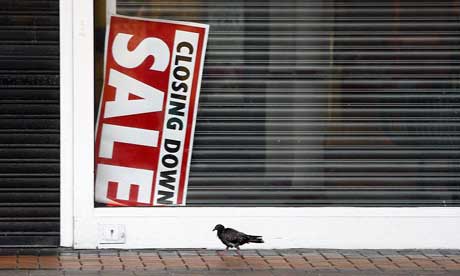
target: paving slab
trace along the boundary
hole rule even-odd
[[[460,250],[360,250],[312,249],[255,250],[227,251],[223,250],[183,249],[103,250],[74,250],[67,248],[61,249],[0,249],[0,276],[93,276],[116,275],[144,276],[151,275],[168,276],[195,275],[214,276],[224,275],[229,276],[259,275],[264,276],[287,276],[294,275],[321,276],[349,275],[358,276],[403,275],[414,276],[460,276]]]

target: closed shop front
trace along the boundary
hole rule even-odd
[[[451,206],[459,203],[460,141],[458,135],[460,53],[458,49],[459,37],[458,5],[453,1],[418,2],[408,1],[184,1],[127,1],[117,0],[116,12],[121,15],[199,22],[211,25],[205,64],[193,153],[187,206],[200,206]]]
[[[459,138],[460,68],[460,4],[454,0],[426,1],[153,1],[114,0],[106,2],[96,0],[94,5],[79,3],[62,7],[73,23],[66,26],[68,40],[61,37],[61,48],[70,55],[64,74],[65,103],[73,109],[61,119],[68,122],[61,135],[67,137],[65,172],[62,178],[64,196],[70,203],[62,211],[75,217],[66,221],[62,244],[78,248],[219,247],[210,230],[219,222],[250,232],[262,232],[267,242],[257,247],[412,248],[460,248],[457,230],[460,225],[460,142]],[[114,155],[102,153],[104,145],[101,122],[112,126],[118,122],[125,131],[129,120],[145,127],[142,133],[154,133],[147,118],[144,122],[134,117],[113,116],[107,119],[106,106],[118,102],[121,93],[106,68],[120,71],[132,83],[143,78],[146,83],[153,80],[134,71],[157,66],[161,59],[155,55],[122,70],[120,64],[130,64],[132,59],[123,61],[115,45],[119,33],[133,40],[125,45],[130,56],[140,49],[144,39],[153,39],[148,28],[144,31],[129,26],[129,20],[143,22],[164,36],[157,19],[199,23],[209,25],[206,54],[202,68],[202,80],[189,85],[200,92],[192,150],[183,149],[190,154],[190,171],[179,201],[166,201],[157,205],[155,190],[143,190],[140,184],[130,182],[122,192],[122,183],[100,172],[120,156],[129,156],[129,160],[120,160],[124,168],[132,169],[128,163],[147,169],[142,161],[158,144],[133,145],[135,133],[120,140],[112,140],[109,146]],[[129,89],[127,102],[144,99]],[[146,191],[153,201],[140,204],[140,199]],[[116,233],[116,237],[108,237],[106,233]],[[162,52],[158,49],[149,49],[154,53]],[[182,30],[192,31],[190,25]]]
[[[7,1],[1,1],[0,20],[0,247],[35,246],[59,246],[60,169],[59,72],[59,1]]]

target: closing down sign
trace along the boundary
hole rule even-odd
[[[203,63],[208,31],[208,25],[191,23],[112,16],[110,22],[106,44],[105,74],[104,85],[96,129],[95,158],[95,196],[96,202],[112,205],[133,206],[185,205],[188,175]]]

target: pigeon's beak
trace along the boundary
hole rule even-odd
[[[211,231],[215,231],[216,229],[215,228]]]

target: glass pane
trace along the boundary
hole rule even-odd
[[[152,1],[118,0],[117,13],[121,15],[197,22],[211,25],[206,55],[194,143],[186,206],[450,206],[459,204],[460,144],[459,133],[460,67],[458,2],[449,0],[435,1],[294,1]],[[96,40],[96,50],[101,49],[101,38]],[[102,30],[95,35],[103,36]]]

